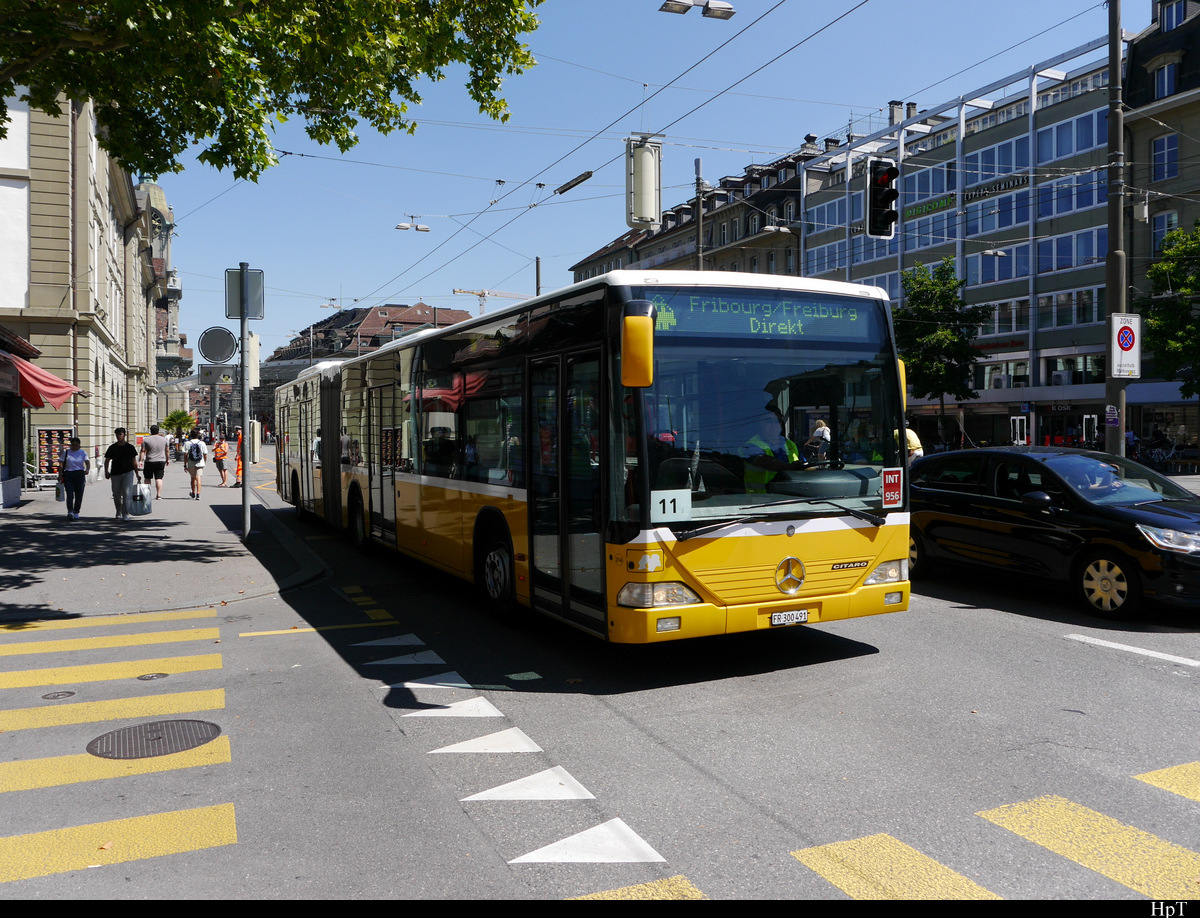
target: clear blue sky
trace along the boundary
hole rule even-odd
[[[478,312],[478,298],[451,294],[454,288],[534,293],[534,258],[541,256],[544,291],[571,283],[568,267],[624,232],[623,138],[631,132],[664,132],[664,208],[690,196],[697,156],[710,183],[796,149],[806,133],[844,137],[850,120],[874,117],[879,128],[891,98],[930,107],[1106,33],[1108,9],[1089,0],[1009,0],[1003,3],[957,0],[861,0],[732,0],[738,13],[727,21],[658,12],[662,0],[547,0],[537,9],[543,25],[527,39],[539,65],[504,84],[512,119],[502,126],[478,114],[465,92],[461,70],[424,87],[416,133],[382,137],[365,128],[359,145],[346,154],[308,141],[297,121],[280,127],[274,145],[287,154],[254,185],[192,161],[183,173],[159,178],[178,221],[173,257],[184,287],[179,325],[194,346],[204,328],[237,325],[224,317],[223,272],[243,261],[266,272],[266,319],[250,325],[263,338],[264,356],[309,325],[332,314],[322,304],[426,303]],[[1125,29],[1137,31],[1148,25],[1151,0],[1124,2]],[[553,189],[588,169],[592,180],[560,196]],[[429,233],[394,230],[414,213]],[[489,310],[513,302],[493,298]]]

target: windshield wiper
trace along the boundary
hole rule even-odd
[[[882,526],[887,522],[885,518],[828,499],[810,498],[796,498],[759,505],[764,508],[798,504],[813,504],[820,503],[832,506],[856,518],[867,522],[877,527]],[[727,527],[753,522],[759,522],[777,519],[774,515],[756,514],[687,531],[676,535],[676,541],[683,541],[720,530]]]

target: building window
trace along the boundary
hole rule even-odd
[[[1159,181],[1177,177],[1179,168],[1179,143],[1177,134],[1170,134],[1153,139],[1151,153],[1152,175],[1152,181]]]
[[[1163,241],[1167,233],[1179,227],[1178,213],[1174,211],[1163,212],[1152,217],[1152,231],[1153,251],[1156,257],[1161,254]]]
[[[1172,95],[1176,92],[1178,69],[1178,63],[1170,63],[1155,70],[1153,75],[1154,79],[1154,96],[1156,100],[1163,99]]]
[[[751,235],[756,234],[759,230],[759,214],[752,214],[748,219],[748,233]]]
[[[1181,25],[1186,15],[1186,0],[1170,0],[1162,3],[1160,9],[1160,23],[1162,32],[1173,30]]]
[[[719,233],[719,244],[722,246],[726,245],[728,241],[728,225],[724,222],[720,224]]]

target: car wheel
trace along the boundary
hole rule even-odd
[[[351,498],[348,523],[350,540],[356,549],[362,551],[367,548],[369,540],[366,525],[365,511],[363,505],[361,495],[356,491]]]
[[[1081,597],[1092,613],[1107,619],[1119,620],[1131,617],[1140,606],[1142,593],[1139,575],[1134,565],[1122,556],[1114,554],[1101,552],[1090,555],[1083,560],[1076,575],[1076,584]]]
[[[914,529],[910,529],[909,548],[909,576],[910,580],[924,579],[930,576],[932,569],[923,540],[918,532]]]

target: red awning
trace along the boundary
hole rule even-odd
[[[79,388],[24,359],[11,354],[0,353],[0,358],[9,361],[15,368],[19,377],[19,391],[25,407],[32,408],[42,408],[48,402],[57,411],[70,397],[83,391]]]

